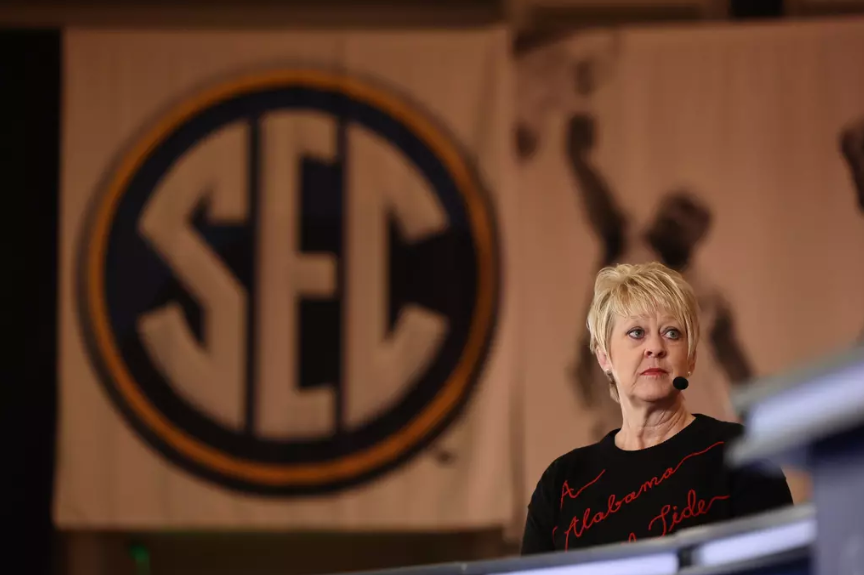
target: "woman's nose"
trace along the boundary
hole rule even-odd
[[[646,345],[646,356],[651,357],[665,357],[666,353],[665,343],[663,341],[661,337],[657,336],[650,338]]]

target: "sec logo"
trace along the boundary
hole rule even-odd
[[[90,215],[81,246],[78,285],[81,317],[91,357],[114,404],[145,442],[187,471],[229,488],[262,494],[289,495],[329,492],[365,482],[409,460],[448,427],[468,401],[494,335],[499,293],[499,253],[493,209],[471,160],[436,122],[407,100],[379,86],[353,77],[319,70],[285,70],[239,78],[203,92],[166,114],[118,163]]]

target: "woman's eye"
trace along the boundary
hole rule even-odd
[[[673,339],[680,339],[681,335],[681,333],[678,329],[674,328],[669,328],[666,333],[669,338]]]
[[[641,329],[643,328],[633,328],[635,329],[631,329],[628,333],[629,336],[635,338],[640,338],[644,336],[644,330]]]

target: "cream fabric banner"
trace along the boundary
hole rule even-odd
[[[864,22],[798,25],[633,29],[576,36],[522,56],[518,61],[518,118],[521,161],[520,202],[526,279],[525,369],[531,392],[526,393],[524,503],[548,463],[572,449],[595,441],[620,423],[620,411],[608,396],[606,381],[588,350],[585,319],[597,270],[604,264],[659,260],[682,270],[695,287],[702,310],[702,337],[696,369],[685,395],[691,411],[734,420],[728,393],[733,386],[810,361],[854,343],[864,327],[864,215],[864,69],[853,64],[864,57]],[[848,158],[840,152],[844,133]]]
[[[508,36],[497,28],[467,32],[251,33],[69,30],[65,39],[60,362],[61,406],[55,520],[61,528],[210,528],[447,529],[495,526],[509,521],[512,501],[511,386],[516,369],[513,273],[515,160],[510,146],[512,88]]]

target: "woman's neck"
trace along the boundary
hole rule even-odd
[[[695,418],[685,407],[683,402],[678,398],[673,405],[662,408],[651,407],[639,409],[635,408],[631,405],[622,404],[622,429],[614,436],[616,446],[623,450],[640,450],[660,444],[677,434],[691,423]]]

